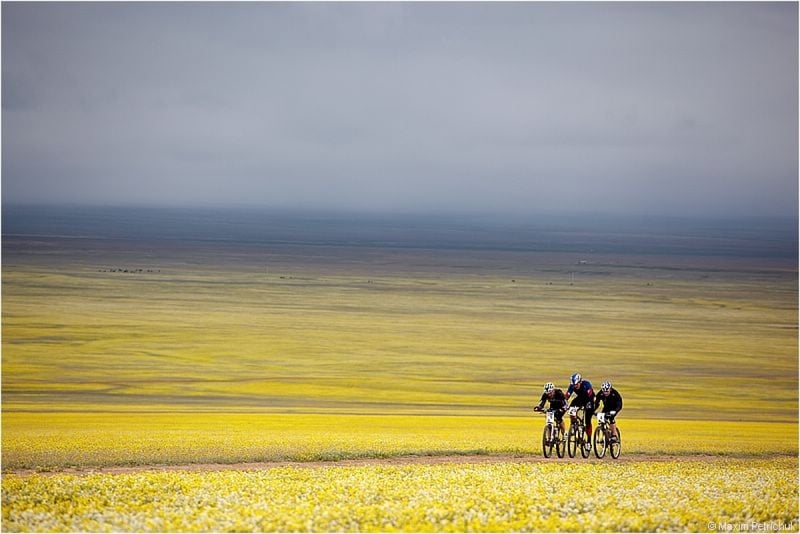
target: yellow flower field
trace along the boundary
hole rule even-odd
[[[644,462],[456,464],[306,468],[280,467],[258,471],[184,472],[144,472],[136,474],[75,476],[71,475],[6,476],[3,480],[3,528],[7,531],[393,531],[451,531],[727,531],[744,524],[772,531],[798,530],[798,461],[784,456],[778,459]]]
[[[220,254],[194,250],[160,259],[161,274],[121,276],[97,271],[95,255],[61,253],[42,263],[23,256],[3,263],[3,412],[101,411],[118,412],[318,413],[524,416],[548,380],[565,389],[571,373],[579,371],[597,387],[609,378],[624,396],[626,417],[640,418],[798,421],[797,270],[765,271],[758,276],[726,271],[726,264],[682,265],[680,258],[662,258],[648,269],[585,266],[597,273],[574,285],[553,283],[553,269],[572,268],[574,256],[554,254],[504,255],[498,272],[496,254],[442,252],[431,267],[410,268],[433,261],[421,252],[408,251],[390,261],[382,273],[354,269],[347,250],[320,265],[308,259],[318,252],[303,250],[289,256],[279,272],[266,274],[258,256],[244,255],[234,268]],[[445,267],[464,263],[477,266],[464,274]],[[520,271],[512,283],[507,267]],[[709,279],[707,269],[726,273]],[[646,266],[654,259],[635,258]]]
[[[70,413],[30,414],[10,412],[3,415],[2,453],[4,470],[21,468],[47,470],[69,467],[197,463],[202,462],[227,463],[290,460],[296,461],[394,457],[405,455],[496,454],[539,455],[543,418],[532,415],[525,417],[326,415],[318,414],[90,414]],[[652,420],[624,419],[621,415],[619,422],[624,441],[623,454],[629,456],[656,454],[681,455],[695,454],[748,456],[753,457],[779,454],[796,456],[798,452],[798,425],[794,423]]]

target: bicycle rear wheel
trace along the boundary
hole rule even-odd
[[[608,444],[606,442],[604,429],[599,426],[594,430],[594,448],[595,456],[599,459],[604,458]]]
[[[552,438],[552,427],[549,425],[545,425],[543,433],[542,442],[543,453],[545,458],[549,458],[552,454],[553,443]]]
[[[610,450],[612,458],[616,459],[619,458],[621,451],[621,435],[619,429],[620,428],[616,428],[616,441],[613,441],[610,445]]]

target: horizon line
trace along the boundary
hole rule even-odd
[[[2,200],[0,204],[0,210],[25,208],[102,209],[141,210],[195,210],[255,212],[285,214],[304,214],[339,215],[418,217],[438,218],[442,219],[470,217],[475,218],[520,220],[550,217],[620,218],[690,220],[787,220],[800,222],[800,214],[706,213],[671,213],[655,212],[552,209],[548,210],[539,209],[527,211],[512,210],[508,211],[468,209],[448,209],[370,208],[351,206],[276,205],[247,203],[195,203],[191,204],[161,203],[113,202],[99,203],[28,201],[19,202]]]

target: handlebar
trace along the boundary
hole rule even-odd
[[[558,409],[550,409],[552,408],[537,410],[535,407],[533,410],[534,413],[539,413],[544,414],[548,412],[554,412],[552,413],[558,412],[560,411],[565,413],[565,415],[568,411],[568,408]]]
[[[617,411],[611,411],[607,412],[600,412],[596,414],[598,420],[601,424],[606,422],[606,416],[614,417],[617,413]]]

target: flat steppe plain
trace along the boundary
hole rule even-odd
[[[491,415],[528,417],[545,381],[566,389],[570,373],[579,371],[597,386],[610,379],[624,396],[626,417],[652,419],[707,419],[797,422],[797,271],[792,261],[723,257],[407,249],[376,247],[208,244],[48,238],[5,238],[3,262],[3,412],[110,411]]]
[[[199,241],[14,234],[3,236],[2,443],[4,531],[70,531],[356,531],[727,530],[746,524],[797,531],[798,329],[796,258],[715,251],[704,255],[695,240],[673,239],[669,247],[613,247],[561,250],[410,246],[406,240],[399,244]],[[610,379],[625,398],[620,422],[624,443],[622,460],[539,460],[542,418],[531,413],[547,380],[563,388],[576,370],[596,385]],[[552,494],[551,488],[572,479],[592,480],[587,495]]]

